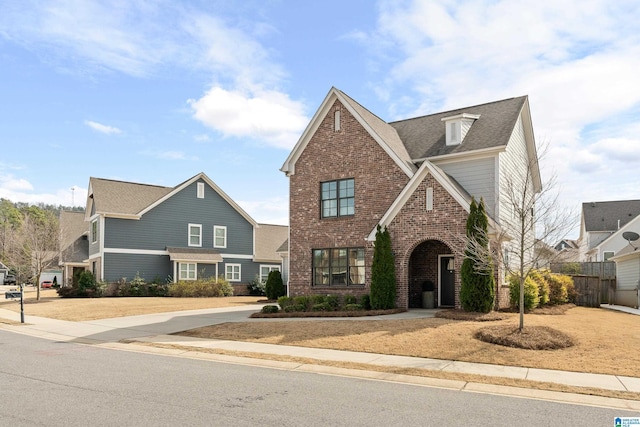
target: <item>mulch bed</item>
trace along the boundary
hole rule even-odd
[[[497,325],[480,329],[475,333],[475,337],[484,342],[510,347],[516,348],[536,350],[553,350],[571,347],[575,344],[574,340],[568,335],[562,332],[552,328],[544,326],[525,326],[522,331],[512,325]]]
[[[391,309],[389,310],[364,310],[342,311],[327,311],[305,312],[289,312],[267,313],[258,312],[254,313],[249,317],[253,318],[303,318],[320,317],[324,318],[339,317],[352,317],[375,316],[393,314],[404,312],[407,310],[403,309]]]

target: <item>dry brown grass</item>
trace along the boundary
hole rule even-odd
[[[474,337],[478,330],[486,327],[486,323],[435,318],[410,320],[370,320],[366,321],[328,320],[279,322],[275,325],[269,321],[225,324],[186,331],[182,335],[210,338],[258,342],[265,343],[368,352],[516,366],[640,377],[640,316],[602,309],[577,307],[567,310],[565,315],[525,314],[525,327],[549,327],[567,334],[575,343],[573,347],[556,350],[530,350],[496,345],[480,341]],[[518,313],[501,313],[506,319],[494,321],[491,325],[513,327],[518,325]]]
[[[265,301],[264,298],[254,296],[248,297],[192,298],[149,297],[141,298],[60,298],[54,290],[43,290],[41,294],[41,300],[37,302],[34,290],[25,293],[25,314],[30,315],[72,321],[80,321],[166,312],[176,311],[226,307],[240,305],[247,305]],[[20,312],[20,303],[8,300],[0,302],[0,308]]]

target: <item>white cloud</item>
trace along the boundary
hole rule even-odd
[[[85,119],[85,124],[91,128],[101,133],[108,134],[106,135],[115,134],[119,134],[123,132],[118,128],[102,124],[94,121],[86,120]]]
[[[288,204],[288,199],[280,197],[275,197],[270,199],[243,201],[238,201],[238,204],[255,220],[260,223],[282,225],[289,225]]]
[[[27,191],[33,190],[33,186],[30,182],[23,178],[17,178],[12,175],[0,175],[0,186],[2,193],[0,196],[1,197],[8,198],[2,194],[8,194],[12,192],[16,192]]]
[[[309,119],[303,114],[304,107],[301,103],[291,100],[286,94],[275,91],[266,91],[258,90],[251,94],[238,91],[229,91],[219,87],[212,87],[201,99],[188,101],[193,110],[194,117],[206,125],[221,132],[226,136],[241,137],[248,137],[261,141],[275,147],[288,149],[292,148],[307,124]]]
[[[0,175],[0,198],[6,199],[16,203],[22,203],[37,204],[41,203],[54,205],[71,206],[84,206],[86,201],[87,193],[86,189],[78,186],[74,186],[66,189],[59,189],[51,193],[40,192],[27,180],[23,178],[17,178],[11,175]]]
[[[388,99],[388,110],[396,119],[528,94],[537,142],[549,142],[551,151],[545,161],[564,184],[562,197],[570,204],[601,196],[606,199],[638,198],[637,189],[633,195],[627,182],[637,182],[635,168],[639,156],[637,133],[640,128],[640,87],[637,83],[637,72],[640,68],[640,33],[636,29],[640,16],[640,3],[631,0],[611,1],[546,0],[524,3],[507,0],[489,1],[410,0],[406,1],[385,0],[380,3],[378,27],[366,44],[379,47],[379,61],[387,63],[391,68],[380,79],[376,92]]]

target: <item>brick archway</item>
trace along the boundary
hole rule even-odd
[[[447,289],[440,296],[441,290],[439,286],[440,276],[440,264],[442,256],[449,255],[454,258],[454,252],[448,245],[441,241],[432,239],[424,241],[415,246],[410,255],[408,267],[408,308],[423,308],[422,292],[430,288],[435,291],[435,305],[445,296]],[[453,292],[454,288],[449,290]]]

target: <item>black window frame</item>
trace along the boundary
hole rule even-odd
[[[365,284],[365,247],[341,247],[339,248],[318,248],[312,249],[312,287],[363,287]],[[339,255],[341,251],[345,252],[344,256]],[[326,257],[321,254],[326,251]],[[351,257],[353,251],[356,257]],[[316,257],[319,252],[320,258]],[[357,282],[352,279],[359,279]]]
[[[343,179],[320,182],[320,216],[322,219],[327,218],[335,218],[353,216],[355,215],[355,178],[346,178]],[[335,210],[335,214],[324,215],[327,209]],[[329,203],[334,201],[333,206],[325,209],[325,203],[331,204]],[[335,184],[335,188],[325,188],[325,186],[330,186],[331,184]],[[341,213],[343,208],[347,210],[347,213]],[[345,188],[342,188],[341,184],[345,184]],[[331,197],[333,192],[335,195]]]

